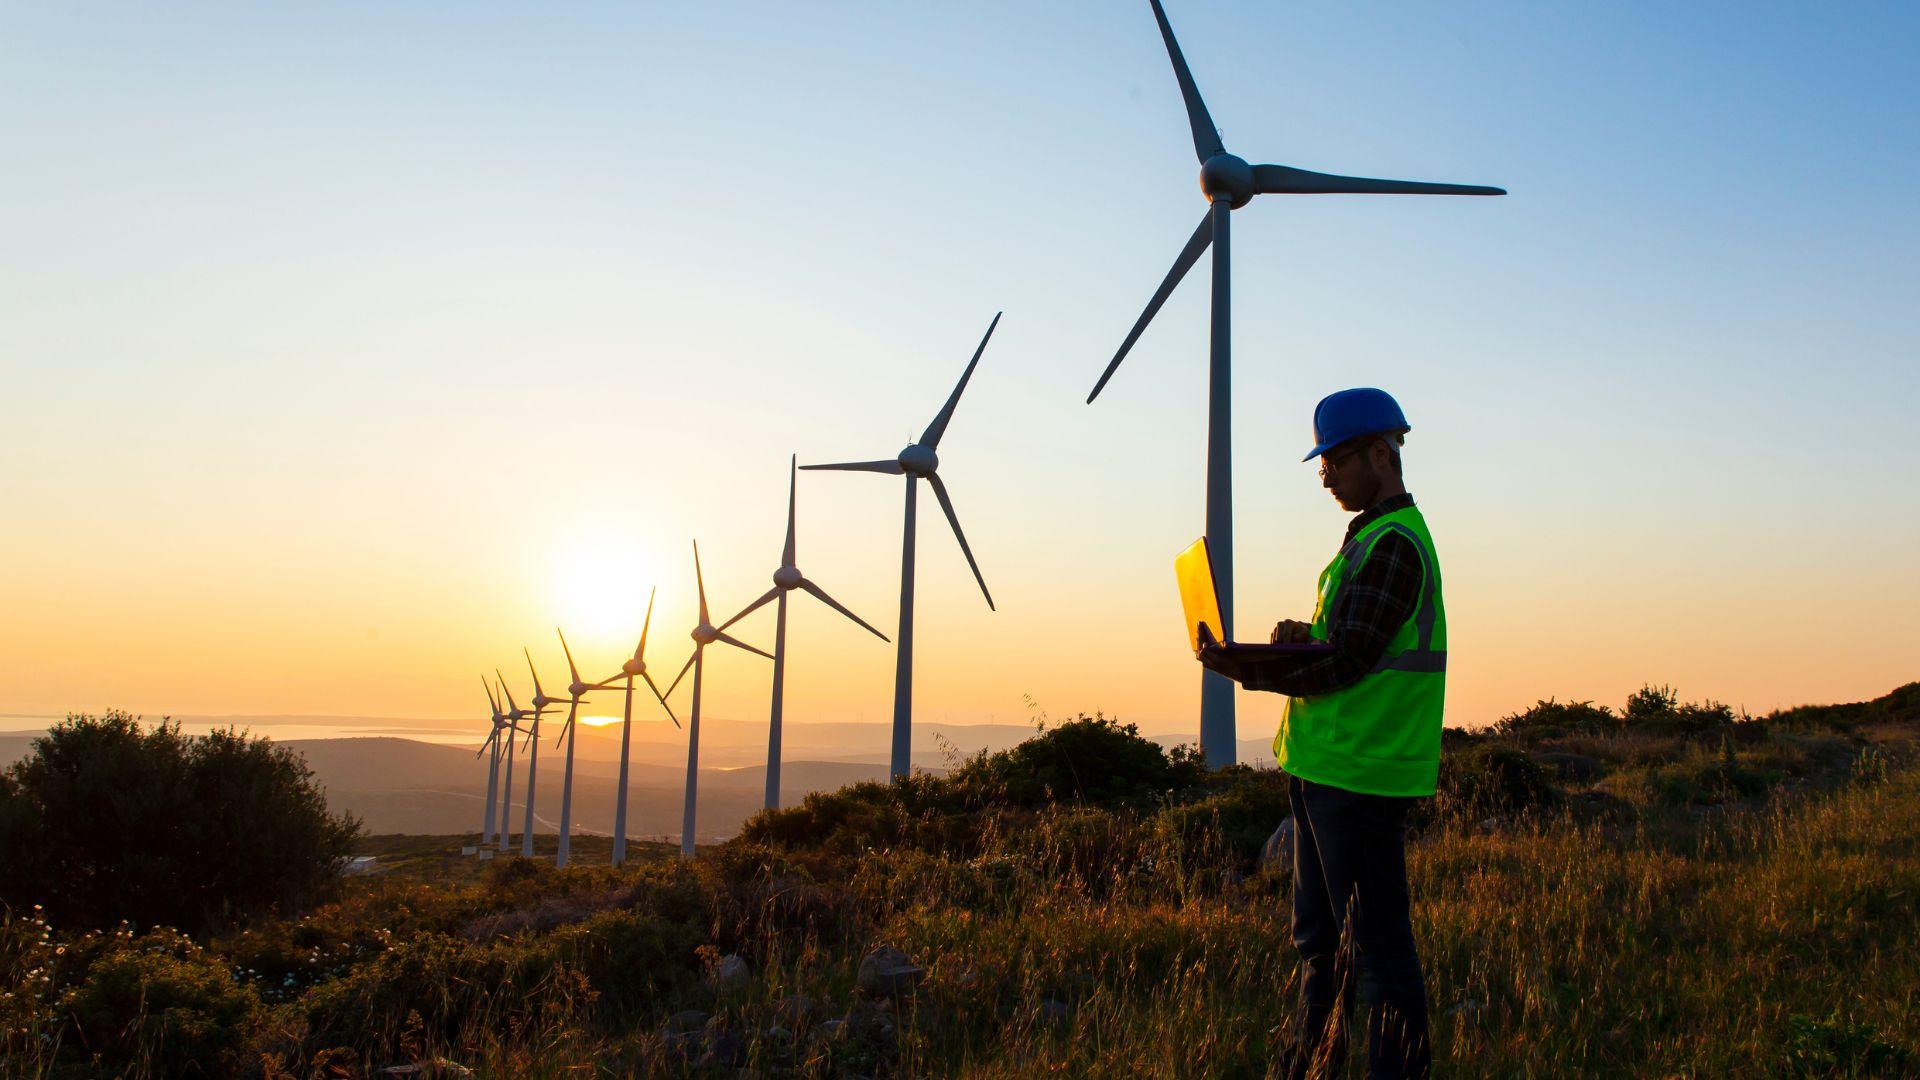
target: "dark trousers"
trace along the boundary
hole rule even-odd
[[[1343,924],[1351,917],[1353,953],[1357,953],[1360,992],[1370,1007],[1366,1034],[1370,1077],[1427,1077],[1432,1069],[1426,991],[1411,926],[1405,858],[1406,822],[1413,799],[1362,794],[1290,777],[1289,795],[1294,826],[1293,940],[1303,962],[1303,990],[1289,1075],[1337,1075],[1346,1053],[1346,1017],[1351,1015],[1354,983],[1350,964],[1339,963]]]

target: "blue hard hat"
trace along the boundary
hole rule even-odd
[[[1339,391],[1323,398],[1315,408],[1313,422],[1316,445],[1302,460],[1309,461],[1345,441],[1362,436],[1406,431],[1410,428],[1399,405],[1392,396],[1380,389],[1365,387]]]

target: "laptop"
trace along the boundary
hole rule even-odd
[[[1225,642],[1222,633],[1223,622],[1206,537],[1201,536],[1175,559],[1175,571],[1186,620],[1191,648],[1197,654],[1202,647],[1203,635],[1208,643],[1223,643],[1242,655],[1309,654],[1331,652],[1333,647],[1325,642],[1277,644]]]

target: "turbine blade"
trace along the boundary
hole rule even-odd
[[[501,692],[508,704],[510,711],[517,713],[521,712],[511,695],[510,690],[504,680],[504,677],[496,667],[496,674]]]
[[[724,630],[779,596],[781,589],[776,585],[737,614],[720,625],[717,629]]]
[[[946,429],[959,400],[1002,314],[997,312],[950,396],[940,411],[922,434],[919,442],[930,448],[936,448]]]
[[[536,700],[545,696],[531,658],[530,651],[527,647],[523,646],[523,651],[526,656],[535,687],[535,696]]]
[[[699,598],[699,616],[702,623],[709,622],[708,606],[704,591],[704,584],[701,569],[698,548],[696,538],[693,542],[693,548],[696,565],[696,576]]]
[[[669,716],[678,729],[681,725],[667,701],[667,695],[663,694],[651,678],[650,674],[643,674],[643,678]]]
[[[1211,210],[1202,219],[1170,270],[1106,368],[1086,400],[1089,404],[1097,397],[1128,353],[1185,275],[1210,245],[1212,239]]]
[[[1201,164],[1224,151],[1223,143],[1197,88],[1159,0],[1150,0],[1152,8],[1171,61],[1187,111],[1197,157]]]
[[[648,604],[644,620],[642,633],[634,655],[635,659],[644,661],[644,655],[650,624],[651,613],[653,609],[657,586],[654,586],[650,591]]]
[[[790,455],[790,478],[789,509],[785,545],[783,549],[783,565],[793,565],[795,558],[795,512],[797,477],[797,455]]]
[[[559,636],[568,664],[572,683],[580,682],[579,672],[571,655],[569,647],[562,631],[556,626],[556,632]]]
[[[716,633],[716,640],[724,642],[744,650],[760,655],[769,659],[773,659],[772,654],[743,642],[724,633]]]
[[[500,712],[498,702],[493,693],[492,687],[487,682],[483,676],[482,680],[483,684],[483,689],[487,694],[492,712],[497,717]]]
[[[944,512],[952,528],[958,542],[991,610],[997,610],[995,606],[959,523],[949,495],[944,484],[936,473],[927,477]]]
[[[878,461],[852,462],[813,465],[798,467],[807,470],[862,471],[899,475],[904,472],[904,468],[896,458]]]
[[[1253,167],[1255,191],[1262,194],[1329,194],[1336,193],[1494,196],[1508,194],[1503,188],[1488,186],[1376,179],[1328,174],[1277,165],[1266,164]]]
[[[670,696],[687,673],[693,666],[700,656],[701,648],[697,644],[695,650],[668,688],[665,696]]]
[[[486,752],[487,748],[498,740],[499,729],[495,728],[483,742],[481,746],[476,752],[475,757],[477,758],[481,756]]]
[[[556,747],[560,745],[575,722],[578,701],[570,706],[567,718],[564,722],[555,743]]]
[[[810,580],[803,579],[799,586],[821,601],[885,641],[891,641],[887,636],[866,622],[830,596],[820,587]]]

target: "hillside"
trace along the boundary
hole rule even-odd
[[[260,922],[193,944],[157,931],[103,938],[15,919],[3,939],[11,1031],[58,1033],[111,1068],[139,1071],[185,1049],[238,1075],[264,1059],[293,1074],[356,1076],[391,1066],[427,1074],[739,1076],[1263,1076],[1297,989],[1286,916],[1291,880],[1262,859],[1262,843],[1284,812],[1276,774],[1241,768],[1211,774],[1112,723],[1080,719],[946,775],[818,793],[686,861],[645,845],[626,869],[460,856],[461,837],[368,837],[377,873],[345,882],[340,899],[302,917]],[[1920,1049],[1920,845],[1920,686],[1867,703],[1751,719],[1649,687],[1620,710],[1547,700],[1485,733],[1449,735],[1440,794],[1426,805],[1408,853],[1440,1071],[1476,1075],[1915,1075]],[[120,956],[147,957],[141,996],[115,999],[98,983]],[[44,1071],[51,1043],[9,1043],[24,1071]],[[83,1029],[64,1000],[96,1003]],[[604,841],[587,840],[582,862],[604,855]]]

